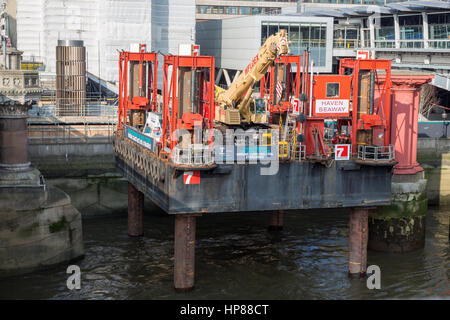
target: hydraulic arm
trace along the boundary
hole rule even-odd
[[[218,105],[218,109],[216,113],[216,120],[229,124],[240,124],[241,121],[248,123],[252,122],[250,109],[250,105],[255,103],[252,97],[253,90],[255,85],[265,74],[278,56],[289,54],[289,50],[286,30],[280,30],[279,32],[271,36],[265,41],[264,45],[260,48],[258,53],[246,68],[232,84],[228,90],[217,89],[215,100]]]

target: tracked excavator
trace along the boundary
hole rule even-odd
[[[289,54],[288,38],[287,31],[283,29],[277,33],[269,37],[256,55],[245,69],[227,90],[217,87],[215,91],[215,99],[216,105],[215,116],[215,120],[228,125],[239,125],[242,123],[250,124],[267,123],[267,114],[264,99],[253,99],[252,95],[255,85],[267,72],[270,67],[278,56]]]

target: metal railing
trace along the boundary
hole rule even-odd
[[[178,165],[191,166],[196,166],[209,165],[214,164],[214,148],[209,145],[196,144],[192,144],[184,148],[178,145],[174,147],[172,155],[172,162]]]
[[[398,40],[399,48],[407,48],[418,49],[425,48],[425,44],[428,43],[428,47],[434,49],[450,49],[450,39],[432,39],[428,40],[420,39],[409,39],[407,40]],[[396,48],[396,40],[375,40],[375,48]]]
[[[88,117],[97,117],[108,118],[108,122],[116,122],[118,117],[118,106],[117,99],[84,99],[81,104],[72,104],[67,102],[58,104],[57,100],[47,100],[43,99],[38,105],[34,105],[29,112],[29,117],[54,117],[54,118],[66,116],[77,117],[81,119]]]
[[[395,149],[393,145],[385,146],[374,146],[362,145],[358,145],[358,151],[357,156],[359,160],[370,161],[393,161],[395,158]]]
[[[113,124],[104,124],[100,125],[92,124],[71,124],[55,122],[56,123],[38,124],[28,124],[28,142],[30,145],[49,144],[62,144],[85,143],[112,143],[116,126]]]
[[[395,48],[396,46],[395,44],[395,40],[375,40],[375,48]]]
[[[58,113],[55,102],[51,100],[41,101],[38,105],[34,105],[28,112],[28,139],[30,144],[62,144],[79,143],[102,142],[110,143],[113,139],[113,135],[116,128],[118,109],[117,103],[113,100],[98,100],[85,99],[84,112],[82,115],[65,116]]]
[[[356,39],[337,39],[333,40],[333,47],[336,48],[343,48],[348,49],[353,48],[357,48],[361,47],[360,42],[360,40]]]
[[[433,40],[428,40],[428,43],[430,48],[441,49],[450,49],[450,39],[431,39]]]
[[[418,40],[412,39],[408,39],[410,40],[399,40],[400,46],[400,48],[424,48],[424,40],[422,39]]]
[[[295,161],[301,161],[306,159],[306,147],[304,144],[300,144],[300,143],[298,144],[293,146],[291,154],[291,159]]]

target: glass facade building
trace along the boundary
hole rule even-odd
[[[296,7],[298,0],[229,0],[225,1],[215,0],[196,0],[196,12],[197,20],[202,20],[229,18],[238,16],[257,15],[275,15],[280,14],[283,7]]]
[[[446,12],[430,12],[425,14],[425,22],[424,19],[424,14],[420,13],[408,14],[398,14],[398,29],[399,35],[397,40],[395,34],[395,19],[394,15],[385,16],[375,22],[375,48],[409,48],[416,49],[425,48],[450,49],[450,13]],[[371,44],[367,41],[366,46]]]
[[[341,4],[358,4],[377,5],[383,5],[391,3],[401,2],[408,1],[406,0],[303,0],[303,3],[320,3]]]
[[[450,49],[450,13],[441,13],[439,14],[428,14],[429,34],[429,43],[430,47],[435,48],[446,49]]]
[[[281,29],[287,30],[290,43],[289,46],[291,54],[296,55],[301,55],[303,50],[309,49],[311,54],[311,58],[315,63],[318,66],[324,67],[326,63],[326,39],[327,23],[316,23],[296,22],[284,23],[263,21],[261,25],[261,44],[263,44],[269,36],[274,34]]]

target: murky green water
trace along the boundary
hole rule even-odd
[[[196,290],[187,294],[177,294],[172,290],[173,246],[173,218],[158,212],[145,212],[145,237],[138,239],[129,238],[126,233],[127,223],[126,216],[84,220],[85,258],[77,263],[82,271],[81,291],[69,291],[66,286],[66,265],[56,267],[49,270],[29,275],[0,280],[0,299],[220,299],[382,299],[427,298],[450,299],[449,230],[449,210],[431,209],[428,214],[425,249],[405,254],[395,254],[368,252],[368,264],[380,265],[382,289],[378,290],[368,290],[364,279],[349,279],[347,275],[348,243],[348,210],[311,211],[301,214],[291,213],[285,214],[285,229],[280,234],[266,232],[267,214],[238,214],[208,215],[197,219],[196,282]]]

